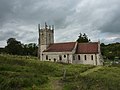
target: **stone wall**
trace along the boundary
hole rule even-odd
[[[83,64],[98,65],[102,65],[102,62],[101,64],[99,57],[100,59],[99,54],[81,54],[75,54],[71,52],[44,52],[43,55],[43,60],[45,61],[60,62],[68,63],[79,64]],[[60,55],[62,59],[60,61]],[[80,58],[79,60],[78,55],[80,56]],[[85,59],[85,55],[86,55],[86,61]],[[46,61],[46,57],[47,55],[47,59]]]
[[[43,60],[48,61],[57,62],[71,63],[72,63],[72,61],[73,57],[72,59],[73,53],[71,52],[43,52]],[[46,58],[47,55],[48,58]],[[61,56],[61,60],[60,58]],[[48,60],[46,60],[46,59],[47,59]]]

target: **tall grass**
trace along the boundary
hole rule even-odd
[[[82,76],[78,75],[77,77],[75,76],[70,77],[72,78],[67,78],[66,81],[65,87],[64,85],[65,90],[120,90],[120,68],[116,67],[103,67],[102,69],[98,69],[100,70],[87,74],[89,75]]]
[[[48,90],[49,90],[50,86],[49,85],[55,84],[50,81],[54,82],[54,80],[61,80],[63,76],[64,70],[66,70],[65,79],[66,80],[62,81],[63,87],[64,90],[120,90],[120,68],[118,67],[104,67],[100,69],[99,70],[88,74],[84,76],[81,76],[81,74],[89,69],[95,68],[97,66],[87,65],[82,65],[66,64],[62,64],[50,62],[46,62],[40,61],[35,57],[18,56],[4,55],[0,55],[0,90],[30,90],[34,89],[41,90],[41,86],[42,88],[42,90],[46,89],[48,87]],[[48,86],[46,86],[47,84]]]
[[[22,56],[18,56],[4,55],[0,55],[0,90],[17,90],[25,88],[33,88],[31,87],[35,85],[35,86],[39,87],[44,84],[48,83],[50,79],[48,78],[53,77],[60,77],[60,79],[63,75],[63,70],[66,69],[67,73],[66,72],[66,76],[71,76],[78,72],[82,72],[94,66],[77,65],[65,65],[57,63],[47,62],[41,62],[37,59],[28,57],[27,58]]]

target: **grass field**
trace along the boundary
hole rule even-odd
[[[63,64],[48,62],[42,62],[37,59],[38,58],[32,57],[17,56],[5,55],[0,55],[0,90],[120,90],[120,67],[113,66],[109,67],[86,65],[79,65],[67,64]],[[63,79],[63,75],[66,70],[65,76]]]

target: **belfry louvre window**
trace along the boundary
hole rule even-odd
[[[78,60],[80,60],[80,55],[78,55]]]
[[[49,41],[51,41],[51,35],[49,33]]]
[[[84,54],[84,59],[87,60],[86,54],[85,56]]]

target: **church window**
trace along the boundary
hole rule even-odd
[[[56,62],[56,59],[54,57],[54,62]]]
[[[62,60],[62,56],[60,54],[59,56],[59,60],[61,61]]]
[[[64,58],[66,58],[66,55],[64,55]]]
[[[86,54],[84,57],[85,60],[87,60]]]
[[[91,55],[91,60],[93,60],[93,55]]]
[[[80,55],[78,55],[78,60],[80,60]]]
[[[46,60],[48,60],[48,55],[46,55]]]

